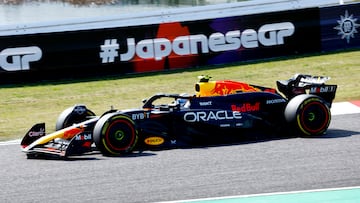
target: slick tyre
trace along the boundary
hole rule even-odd
[[[296,133],[300,133],[301,136],[318,136],[323,134],[327,129],[330,123],[331,119],[331,115],[329,107],[326,104],[320,97],[314,95],[302,94],[304,95],[299,95],[290,100],[285,109],[285,118],[289,125],[290,124],[291,129],[295,129]]]
[[[73,124],[82,122],[89,119],[89,117],[94,116],[95,116],[95,113],[88,109],[87,108],[86,106],[82,105],[75,105],[75,106],[65,109],[59,116],[56,123],[56,130],[59,130],[67,127],[73,125]]]
[[[94,128],[93,138],[95,143],[97,147],[104,155],[109,156],[117,156],[125,154],[130,153],[136,144],[137,143],[138,135],[137,131],[135,127],[135,123],[128,116],[121,114],[115,113],[111,113],[102,117],[96,124]]]

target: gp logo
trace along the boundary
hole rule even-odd
[[[0,67],[5,70],[8,71],[12,71],[29,70],[30,68],[30,62],[38,61],[41,59],[42,55],[42,51],[39,47],[35,46],[31,46],[27,47],[7,48],[0,52]]]

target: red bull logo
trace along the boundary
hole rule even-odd
[[[237,82],[233,81],[217,81],[215,87],[212,92],[213,95],[224,95],[233,94],[239,92],[253,92],[260,91],[260,90],[246,83]]]
[[[245,83],[226,80],[224,81],[218,81],[212,82],[199,83],[199,91],[198,96],[216,96],[234,94],[240,92],[256,92],[261,91],[261,90],[250,85],[246,83]]]
[[[231,107],[232,111],[243,112],[255,112],[260,110],[260,102],[256,102],[255,104],[245,103],[239,106],[235,105],[231,105]]]
[[[76,127],[65,131],[64,132],[63,138],[66,139],[70,139],[74,137],[76,135],[84,131],[84,128],[80,127]]]

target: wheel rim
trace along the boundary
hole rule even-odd
[[[132,147],[135,141],[136,134],[136,130],[134,129],[133,124],[129,121],[125,119],[119,119],[114,121],[113,121],[107,129],[104,135],[104,146],[110,151],[115,153],[116,152],[125,151]]]
[[[125,134],[122,130],[119,130],[115,132],[115,136],[114,136],[116,140],[120,141],[124,138]]]
[[[328,108],[322,103],[317,101],[309,103],[308,103],[304,108],[298,119],[302,131],[307,134],[318,134],[323,132],[327,127],[329,123],[329,120],[330,116]]]

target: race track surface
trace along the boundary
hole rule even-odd
[[[28,159],[20,150],[19,145],[0,145],[0,198],[1,202],[140,202],[152,202],[253,194],[343,187],[360,186],[360,127],[359,123],[360,114],[335,115],[326,136],[319,138],[295,138],[274,140],[227,146],[190,149],[180,149],[160,151],[148,151],[127,157],[105,157],[99,154],[93,154],[65,161],[61,160],[38,160]]]

